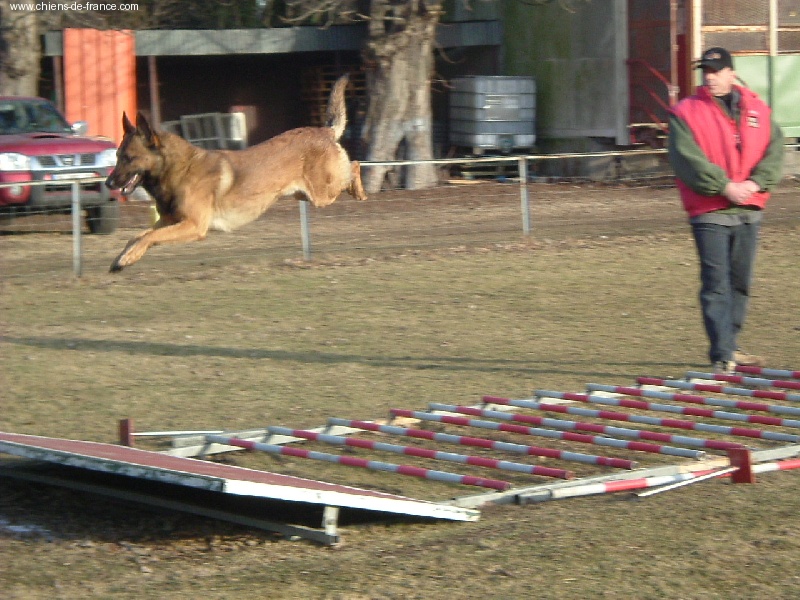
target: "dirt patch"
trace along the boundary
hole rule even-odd
[[[615,238],[664,235],[689,231],[674,188],[666,185],[657,187],[560,184],[529,184],[528,189],[531,236],[524,236],[519,185],[512,183],[481,182],[464,185],[449,185],[431,190],[380,193],[364,204],[346,196],[326,209],[310,210],[311,247],[313,259],[324,262],[341,258],[373,259],[411,251],[462,249],[520,244],[526,245],[571,244]],[[258,221],[232,234],[211,233],[205,242],[152,250],[141,265],[163,258],[172,262],[195,261],[226,264],[270,257],[275,263],[302,260],[297,202],[285,198]],[[72,267],[71,223],[68,216],[37,216],[20,218],[0,226],[3,268],[6,276],[62,272],[67,277]],[[82,251],[86,274],[100,273],[135,232],[148,226],[152,217],[148,206],[140,202],[124,203],[119,231],[111,236],[84,236]],[[800,207],[796,200],[797,186],[788,181],[774,194],[767,217],[771,226],[795,226]]]

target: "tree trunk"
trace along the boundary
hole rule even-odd
[[[27,10],[11,10],[9,0],[0,0],[0,94],[34,96],[38,95],[40,48],[36,12]]]
[[[402,3],[373,0],[371,6],[369,39],[365,51],[365,62],[369,103],[362,137],[367,147],[367,161],[428,160],[433,158],[430,82],[433,71],[434,43],[440,12],[440,2],[426,3],[422,0],[412,0]],[[413,165],[404,168],[404,186],[408,189],[420,189],[434,186],[438,182],[434,165]],[[371,193],[379,191],[391,167],[366,167],[363,178],[365,190]]]

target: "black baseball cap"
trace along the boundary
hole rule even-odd
[[[695,68],[707,68],[715,71],[719,71],[726,67],[733,69],[733,60],[731,54],[725,49],[721,47],[713,47],[706,50],[703,54],[701,58],[697,63]]]

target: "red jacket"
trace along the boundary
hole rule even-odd
[[[699,147],[710,161],[723,169],[730,180],[737,183],[747,180],[754,169],[764,156],[771,140],[771,109],[753,92],[747,88],[736,86],[740,95],[739,112],[739,123],[735,122],[703,86],[699,88],[695,95],[684,99],[675,106],[674,113],[689,126]],[[677,183],[684,206],[690,217],[712,211],[731,207],[731,203],[722,195],[706,196],[694,191],[679,179]],[[769,197],[769,192],[757,192],[745,204],[763,208]]]

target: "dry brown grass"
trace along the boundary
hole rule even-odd
[[[588,218],[571,231],[559,221],[589,211],[578,189],[559,210],[543,211],[532,243],[507,233],[504,242],[468,238],[438,248],[423,232],[436,233],[428,204],[394,214],[395,229],[427,244],[347,250],[347,244],[305,266],[272,253],[236,255],[236,260],[213,262],[232,242],[221,236],[204,245],[157,250],[134,269],[113,277],[103,272],[111,252],[131,231],[87,242],[91,268],[82,280],[23,272],[17,262],[3,284],[0,306],[2,373],[0,430],[114,442],[117,419],[133,417],[139,429],[243,428],[271,424],[299,427],[322,425],[327,417],[384,418],[389,407],[423,409],[429,401],[474,404],[483,393],[524,398],[536,387],[579,392],[587,382],[630,384],[638,375],[675,376],[705,364],[705,345],[697,310],[695,252],[679,215],[659,230],[652,225],[676,206],[658,206],[658,193],[611,190],[592,223]],[[279,598],[379,599],[478,598],[795,598],[800,584],[794,564],[800,548],[796,471],[760,476],[757,486],[712,481],[634,502],[625,494],[524,506],[488,506],[478,523],[371,523],[346,525],[341,548],[329,549],[189,516],[152,512],[81,494],[0,479],[0,589],[6,598],[228,598],[241,594]],[[781,368],[799,368],[800,343],[797,215],[776,211],[799,203],[790,188],[765,226],[749,323],[743,342]],[[254,455],[234,455],[237,464],[371,486],[421,497],[465,496],[475,490]],[[13,261],[15,252],[42,252],[65,241],[53,233],[0,237],[4,261]],[[653,215],[649,234],[604,216]],[[340,240],[359,237],[359,220],[338,220]],[[263,234],[259,228],[244,230],[234,241],[247,243]],[[16,534],[2,522],[42,528]],[[387,222],[376,213],[365,221]],[[547,230],[547,214],[558,221]]]

